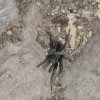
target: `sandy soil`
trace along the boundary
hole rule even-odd
[[[21,42],[14,42],[16,43],[7,42],[5,46],[0,51],[0,100],[100,100],[100,65],[99,67],[100,61],[99,62],[100,56],[100,46],[99,48],[100,42],[100,38],[99,34],[96,35],[92,37],[84,50],[84,54],[80,57],[73,63],[72,63],[70,67],[66,66],[68,70],[64,71],[64,72],[62,76],[60,77],[64,87],[59,87],[55,88],[54,92],[55,92],[53,96],[51,98],[50,83],[50,75],[47,70],[46,72],[41,68],[36,68],[36,64],[37,66],[45,57],[45,55],[43,51],[44,50],[36,40],[37,34],[37,25],[42,25],[43,15],[41,14],[41,10],[39,6],[37,6],[33,3],[27,13],[23,16],[22,15],[23,19],[24,26],[22,29],[22,36],[23,38]],[[98,27],[97,29],[95,28],[94,32],[98,32]],[[95,24],[98,26],[99,28],[99,25]]]

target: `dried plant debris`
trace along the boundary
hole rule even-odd
[[[0,36],[0,49],[4,47],[5,46],[7,42],[13,42],[11,43],[20,42],[22,41],[21,31],[20,33],[19,27],[15,26],[9,26],[4,33],[3,31],[2,34]]]

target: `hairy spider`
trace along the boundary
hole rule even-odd
[[[62,41],[59,40],[59,38],[55,38],[53,34],[49,31],[47,31],[45,32],[49,35],[50,39],[50,49],[47,56],[46,55],[46,59],[37,66],[38,67],[42,66],[44,69],[48,66],[50,66],[49,71],[49,72],[53,73],[51,75],[51,92],[52,90],[52,83],[56,74],[57,69],[59,66],[59,70],[58,75],[62,72],[63,68],[63,60],[64,58],[69,60],[70,62],[71,60],[71,58],[67,56],[65,57],[64,53],[63,52],[64,48],[67,46],[68,48],[69,42],[69,38],[70,40],[69,35],[70,34],[66,35],[64,42],[63,44]]]

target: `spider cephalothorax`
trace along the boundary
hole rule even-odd
[[[56,72],[58,67],[59,67],[59,71],[58,74],[60,74],[62,72],[63,68],[63,63],[64,55],[63,51],[66,46],[66,45],[69,46],[66,44],[69,44],[69,35],[66,35],[66,37],[64,41],[66,42],[62,43],[62,41],[59,41],[61,40],[55,38],[53,34],[51,32],[47,31],[46,33],[49,35],[50,39],[50,50],[48,52],[48,56],[47,54],[46,59],[37,66],[38,67],[42,66],[43,68],[47,68],[45,67],[50,66],[49,71],[49,72],[53,73],[51,75],[51,91],[52,89],[52,83],[54,78],[52,77],[55,77]],[[65,57],[69,60],[72,60],[68,57]]]

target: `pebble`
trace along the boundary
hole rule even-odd
[[[50,14],[53,16],[56,14],[52,13]]]
[[[88,34],[88,38],[90,38],[92,36],[92,32],[91,30]]]
[[[63,13],[67,12],[63,9],[61,9],[61,12]]]
[[[8,31],[7,34],[12,35],[12,31]]]
[[[80,30],[84,28],[83,26],[78,26],[77,28]]]
[[[70,21],[71,19],[75,18],[75,14],[73,13],[69,13],[67,16]]]
[[[58,31],[60,34],[61,30],[61,29],[62,28],[58,27]]]
[[[92,12],[90,11],[83,10],[82,14],[81,15],[82,18],[88,18],[86,19],[91,20],[92,16]]]

